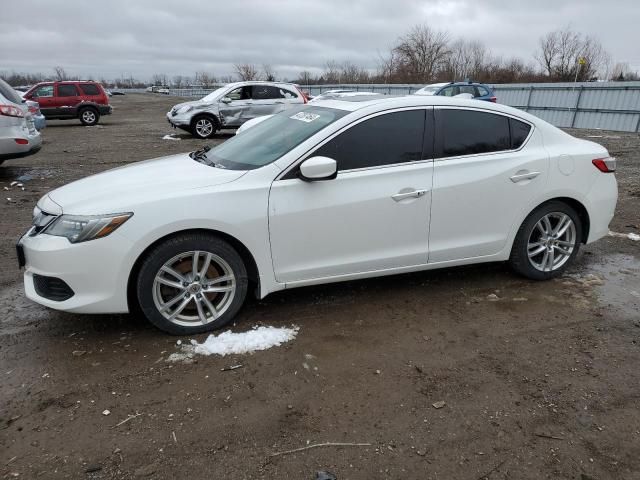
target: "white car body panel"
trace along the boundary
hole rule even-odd
[[[185,154],[135,164],[83,179],[52,191],[38,202],[39,208],[52,214],[107,214],[133,212],[133,216],[109,237],[72,245],[66,238],[42,234],[21,238],[26,257],[25,286],[27,297],[49,307],[77,312],[103,313],[128,311],[127,288],[132,269],[152,244],[176,232],[195,229],[217,232],[243,245],[255,262],[259,279],[258,297],[286,288],[458,265],[508,259],[515,234],[527,215],[544,201],[562,196],[581,203],[589,214],[589,243],[605,235],[618,197],[615,176],[597,171],[590,160],[609,155],[601,145],[576,139],[537,118],[504,105],[443,97],[410,96],[353,102],[334,100],[319,102],[316,106],[341,109],[348,113],[304,141],[269,165],[248,171],[217,168],[196,162]],[[419,161],[339,172],[334,180],[312,182],[280,178],[334,134],[373,114],[406,108],[457,108],[499,113],[523,120],[535,126],[523,147],[515,151]],[[61,277],[77,294],[60,303],[39,296],[33,288],[33,273]],[[534,178],[515,183],[510,178],[524,171],[541,172]],[[397,201],[391,196],[418,189],[425,193]],[[101,271],[100,279],[89,273]]]

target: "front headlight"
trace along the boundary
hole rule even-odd
[[[121,214],[92,216],[64,215],[57,218],[43,233],[51,235],[65,237],[72,243],[78,243],[108,236],[131,217],[134,213],[125,213]]]

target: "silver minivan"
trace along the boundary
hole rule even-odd
[[[307,103],[307,98],[296,85],[291,83],[256,81],[247,81],[228,84],[215,90],[200,100],[176,104],[166,115],[168,120],[171,125],[188,131],[198,138],[209,138],[221,129],[234,129],[239,127],[245,122],[254,118],[277,113],[287,108],[293,104],[302,104]]]
[[[41,148],[42,140],[40,134],[35,127],[33,119],[27,104],[13,88],[7,84],[4,80],[0,79],[0,165],[4,160],[26,156],[37,152]]]

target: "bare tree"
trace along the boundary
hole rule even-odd
[[[598,40],[589,36],[585,36],[566,27],[562,30],[549,32],[539,40],[539,50],[534,57],[552,80],[569,81],[576,79],[580,81],[588,80],[596,75],[599,70],[609,62],[609,55]]]
[[[264,80],[269,81],[276,81],[276,72],[275,72],[270,64],[263,64],[262,67],[262,76]]]
[[[184,79],[182,75],[175,75],[173,78],[173,85],[174,87],[179,89],[182,88],[184,81]]]
[[[325,63],[324,71],[322,75],[323,83],[332,84],[337,84],[341,82],[341,70],[340,66],[338,62],[334,60],[330,60]]]
[[[234,69],[236,73],[242,81],[257,80],[259,77],[258,71],[255,65],[246,63],[247,64],[235,64]]]
[[[61,81],[67,80],[68,76],[66,72],[63,67],[59,66],[55,66],[57,67],[54,67],[54,71],[56,80]]]
[[[304,85],[308,85],[314,83],[316,83],[316,80],[309,71],[304,70],[299,73],[296,82],[297,83]]]
[[[409,33],[399,38],[398,42],[393,49],[397,57],[400,69],[404,71],[408,80],[416,82],[424,83],[432,80],[438,71],[443,65],[450,53],[448,45],[449,36],[447,32],[435,31],[424,25],[419,25],[412,28]]]

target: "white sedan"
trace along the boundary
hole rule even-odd
[[[282,111],[214,148],[142,162],[89,177],[54,190],[38,201],[32,227],[18,243],[27,297],[50,308],[83,313],[121,313],[139,306],[151,323],[172,334],[190,334],[222,327],[234,319],[250,290],[260,297],[287,288],[483,262],[508,261],[517,273],[540,281],[559,275],[577,255],[580,245],[606,236],[617,200],[615,161],[599,144],[577,139],[527,113],[505,106],[468,100],[428,96],[382,97],[372,99],[330,100]]]

